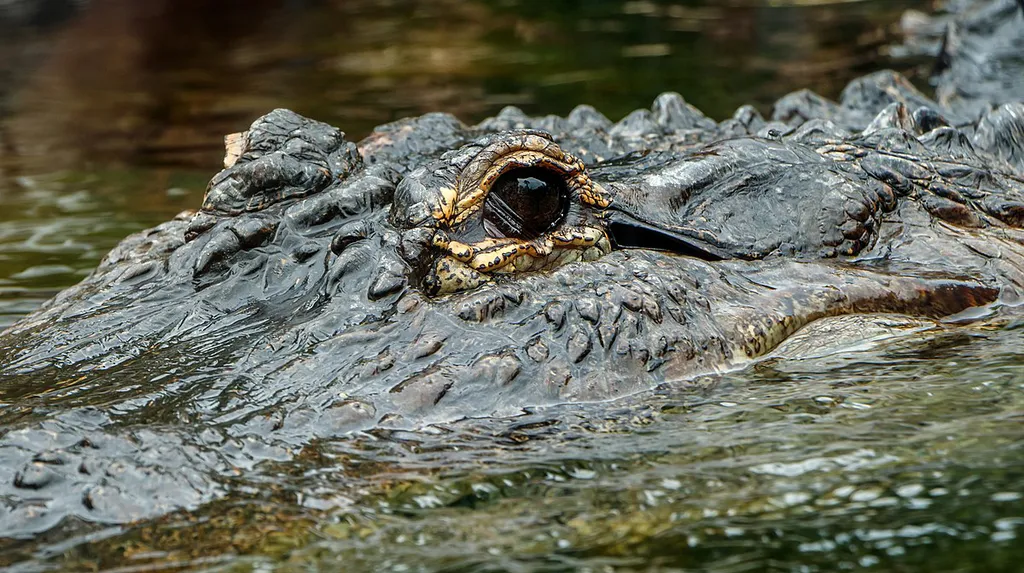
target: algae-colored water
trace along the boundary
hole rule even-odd
[[[33,537],[0,540],[0,566],[16,571],[119,569],[450,571],[852,571],[1019,571],[1024,558],[1024,363],[1019,356],[1024,325],[1014,321],[995,327],[949,327],[860,350],[807,360],[766,360],[744,371],[660,388],[613,403],[544,408],[514,419],[470,420],[414,432],[376,432],[323,441],[209,479],[219,490],[212,503],[135,523],[113,524],[71,519]],[[206,181],[221,161],[221,138],[273,107],[287,107],[340,126],[356,140],[377,124],[407,115],[445,109],[472,123],[512,103],[531,113],[565,113],[577,103],[590,103],[614,119],[672,89],[718,120],[751,101],[767,112],[774,98],[806,86],[834,98],[848,79],[880,67],[895,66],[922,83],[927,66],[889,61],[882,55],[905,8],[929,9],[931,2],[868,0],[856,2],[440,1],[226,1],[216,11],[199,1],[94,0],[90,2],[0,2],[0,323],[9,324],[64,287],[80,280],[121,237],[199,205]],[[247,447],[228,439],[207,453]]]

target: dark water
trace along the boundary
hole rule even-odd
[[[256,471],[240,467],[234,477],[217,477],[222,494],[206,506],[128,525],[69,520],[33,539],[0,540],[0,566],[17,571],[76,569],[157,570],[162,567],[221,570],[558,571],[831,571],[836,570],[1019,571],[1024,558],[1024,366],[1019,359],[1020,321],[999,327],[945,328],[861,350],[812,360],[767,360],[745,371],[663,388],[613,404],[552,407],[512,420],[472,420],[413,433],[375,433],[316,443],[297,452],[266,452]],[[849,78],[892,65],[923,82],[920,62],[891,62],[882,55],[905,8],[929,9],[931,2],[884,0],[833,2],[748,0],[687,2],[228,0],[222,2],[110,0],[0,0],[0,328],[86,274],[121,237],[199,205],[206,181],[222,160],[221,138],[273,107],[287,107],[343,127],[355,139],[383,121],[442,109],[472,123],[510,104],[532,113],[565,113],[578,103],[590,103],[614,119],[672,89],[718,120],[748,102],[769,113],[772,100],[804,86],[834,98]]]

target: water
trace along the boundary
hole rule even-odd
[[[1021,324],[996,327],[951,328],[860,351],[806,360],[766,360],[740,373],[680,383],[613,403],[545,408],[512,420],[473,420],[411,432],[374,432],[342,440],[322,440],[271,461],[211,478],[224,493],[213,503],[128,525],[69,520],[32,539],[0,540],[0,565],[17,571],[111,568],[127,571],[172,567],[223,570],[649,571],[1019,570],[1024,520],[1024,366],[1019,357]],[[287,107],[343,127],[356,140],[380,122],[441,109],[472,123],[512,103],[531,113],[565,113],[579,102],[590,103],[614,119],[649,103],[658,92],[673,89],[718,120],[750,101],[767,113],[776,97],[806,86],[833,98],[851,77],[891,64],[922,81],[922,68],[879,56],[904,8],[927,9],[929,2],[879,0],[854,2],[525,2],[226,1],[216,13],[198,1],[135,2],[128,0],[39,3],[0,0],[0,200],[0,327],[11,323],[62,288],[80,280],[120,238],[196,206],[222,155],[220,139],[273,107]],[[248,447],[229,439],[204,454]]]

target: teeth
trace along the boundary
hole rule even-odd
[[[544,240],[535,242],[533,250],[534,252],[533,254],[538,257],[545,257],[551,254],[554,248],[552,241],[549,238]]]

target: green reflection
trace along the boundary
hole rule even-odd
[[[0,328],[9,325],[63,288],[79,281],[96,266],[104,254],[127,235],[158,224],[184,209],[191,208],[199,203],[206,183],[206,173],[164,169],[125,168],[84,171],[64,171],[42,176],[23,176],[0,183],[0,208],[4,209],[0,222]]]

